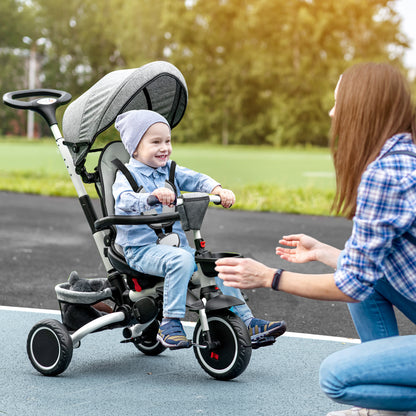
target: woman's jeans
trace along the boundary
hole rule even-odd
[[[320,381],[322,390],[332,399],[340,403],[366,408],[375,409],[406,411],[416,410],[416,335],[383,338],[347,348],[331,355],[322,362],[320,370]]]
[[[348,306],[355,326],[362,342],[368,341],[381,338],[395,336],[399,335],[397,322],[393,307],[394,304],[409,320],[416,324],[416,303],[409,300],[396,291],[386,279],[382,277],[375,286],[375,292],[362,302],[356,303],[349,303]]]
[[[196,264],[194,258],[195,250],[188,246],[178,248],[166,245],[161,245],[154,244],[141,247],[129,247],[123,250],[126,260],[130,267],[143,273],[158,276],[164,277],[164,293],[163,316],[171,318],[184,318],[186,309],[186,297],[189,280],[196,269]],[[223,294],[237,297],[242,300],[244,299],[239,289],[226,287],[221,279],[216,278],[216,283]],[[245,323],[253,317],[252,313],[246,303],[242,305],[231,308]]]

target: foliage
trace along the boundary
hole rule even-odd
[[[26,72],[24,63],[29,55],[30,44],[24,42],[34,36],[36,29],[33,23],[33,11],[29,8],[25,2],[18,0],[2,0],[0,3],[0,69],[0,91],[2,94],[8,91],[11,86],[16,87],[15,89],[23,89],[25,84]],[[3,109],[0,113],[0,134],[6,133],[6,126],[17,134],[26,131],[20,127],[23,121],[24,125],[25,117],[21,114],[17,115],[14,110]]]
[[[334,87],[341,72],[352,63],[363,60],[387,60],[400,65],[403,51],[408,45],[399,28],[400,21],[393,8],[396,0],[290,0],[134,0],[68,0],[64,2],[53,0],[2,0],[0,7],[0,47],[7,46],[3,59],[1,88],[23,87],[24,67],[7,47],[24,51],[35,45],[41,68],[40,77],[43,86],[70,91],[75,98],[108,72],[128,67],[137,67],[154,60],[169,60],[183,72],[189,88],[189,109],[176,134],[180,142],[210,142],[219,144],[294,145],[326,145],[329,122],[327,113],[332,105]],[[32,39],[31,45],[22,43],[23,35]],[[0,122],[5,117],[0,109]]]
[[[398,26],[389,1],[329,0],[312,1],[298,0],[289,1],[281,0],[198,0],[191,3],[175,2],[175,11],[169,14],[165,22],[166,30],[171,33],[170,60],[182,69],[190,85],[191,103],[184,129],[184,138],[188,140],[205,140],[209,138],[218,143],[265,144],[292,145],[296,143],[326,145],[329,122],[327,115],[333,100],[332,92],[340,73],[350,64],[360,60],[390,60],[391,45],[402,46],[402,42],[397,39]],[[374,19],[382,12],[385,18]]]

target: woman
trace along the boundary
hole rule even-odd
[[[408,83],[398,70],[387,64],[368,63],[352,66],[342,75],[335,90],[335,104],[332,110],[331,148],[336,174],[336,194],[333,206],[335,213],[342,214],[354,222],[351,236],[342,252],[306,236],[288,236],[280,242],[293,248],[277,248],[276,253],[286,260],[297,262],[317,260],[335,268],[334,274],[307,275],[271,268],[251,259],[222,259],[217,261],[217,270],[225,285],[242,288],[268,287],[307,298],[348,302],[353,320],[362,342],[399,335],[392,305],[399,307],[410,320],[416,323],[416,209],[416,158],[414,110]],[[330,374],[334,379],[339,368],[335,367],[333,372],[322,372],[321,384],[327,394],[339,402],[395,411],[416,410],[416,379],[404,375],[405,379],[395,379],[400,387],[412,388],[410,397],[389,400],[386,390],[374,392],[372,399],[367,393],[352,398],[343,384],[329,381]],[[382,415],[387,413],[362,409],[344,412],[329,414],[350,416],[364,414]],[[398,337],[394,342],[400,342],[407,337]],[[399,415],[407,413],[394,412],[389,414]],[[397,355],[398,365],[402,356]]]

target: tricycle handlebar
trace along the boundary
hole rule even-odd
[[[49,126],[57,123],[56,118],[56,108],[69,102],[72,98],[71,94],[65,91],[50,89],[30,89],[28,90],[23,90],[8,92],[3,95],[3,102],[10,107],[18,109],[31,110],[40,114],[47,122]],[[32,97],[36,97],[35,99],[26,101],[21,100],[21,98],[29,98]]]

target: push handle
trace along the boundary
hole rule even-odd
[[[69,102],[72,98],[71,94],[65,91],[50,89],[30,89],[28,90],[22,90],[5,93],[3,96],[3,102],[10,107],[18,109],[31,110],[40,114],[47,122],[49,126],[57,124],[56,117],[56,108]],[[34,99],[25,101],[21,98],[37,97]]]

